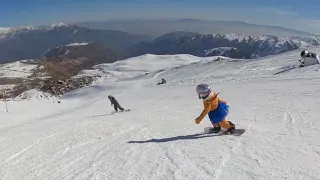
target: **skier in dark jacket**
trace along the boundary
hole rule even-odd
[[[111,107],[113,105],[116,112],[118,112],[118,108],[119,109],[122,111],[124,111],[124,107],[123,109],[120,104],[118,102],[113,96],[109,95],[108,97],[111,102]]]
[[[167,83],[166,82],[166,80],[162,78],[161,80],[162,81],[157,84],[159,85]]]

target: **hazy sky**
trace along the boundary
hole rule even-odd
[[[260,24],[281,26],[305,31],[320,34],[320,11],[318,10],[320,6],[320,0],[248,0],[2,0],[0,7],[0,27],[33,25],[33,26],[50,24],[57,22],[66,22],[68,23],[95,20],[125,19],[140,18],[148,19],[155,18],[195,18],[209,20],[229,20]]]

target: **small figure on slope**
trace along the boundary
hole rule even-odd
[[[118,101],[112,96],[110,94],[108,97],[111,102],[111,107],[113,105],[116,112],[118,112],[118,108],[119,109],[122,111],[124,111],[124,108],[122,108]]]
[[[227,102],[222,100],[217,97],[218,94],[211,92],[209,85],[205,84],[200,84],[195,88],[200,100],[201,98],[203,101],[204,109],[200,115],[200,116],[195,119],[196,124],[199,124],[206,115],[208,114],[210,120],[213,126],[213,132],[215,133],[219,133],[222,127],[223,128],[228,130],[226,131],[232,134],[235,132],[235,126],[232,122],[225,119],[225,118],[228,114],[229,110],[229,105],[228,107]]]
[[[161,80],[162,81],[157,84],[159,85],[167,83],[166,82],[166,80],[162,78]]]
[[[301,60],[299,60],[300,64],[300,67],[311,66],[311,65],[320,64],[320,59],[319,55],[315,54],[317,53],[312,53],[305,50],[303,50],[300,55],[301,55],[302,60],[301,58]]]

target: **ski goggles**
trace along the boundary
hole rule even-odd
[[[199,99],[203,99],[207,97],[210,93],[211,92],[199,92],[198,95]]]

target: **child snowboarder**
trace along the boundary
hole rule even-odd
[[[221,129],[221,127],[225,129],[232,135],[235,131],[235,126],[232,122],[225,119],[226,116],[228,115],[229,107],[227,104],[227,102],[222,100],[217,97],[218,94],[211,92],[209,85],[205,84],[200,84],[196,87],[196,91],[198,95],[199,99],[203,99],[204,109],[200,115],[200,116],[195,119],[196,124],[199,124],[206,115],[208,114],[210,120],[213,126],[213,132],[215,133],[219,133]]]
[[[117,113],[118,111],[118,109],[121,109],[119,110],[124,111],[124,107],[123,109],[118,102],[113,96],[109,95],[108,97],[111,102],[111,106],[114,105],[114,108]]]

